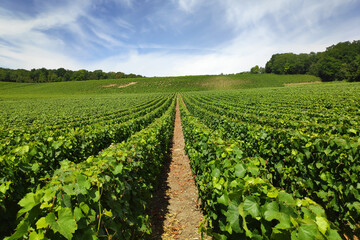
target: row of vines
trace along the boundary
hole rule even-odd
[[[6,239],[96,239],[101,238],[112,239],[131,239],[142,238],[151,232],[147,211],[147,204],[157,183],[157,179],[168,151],[172,136],[175,111],[175,98],[172,94],[152,97],[133,106],[130,100],[128,108],[97,114],[60,118],[56,121],[44,121],[40,124],[32,123],[25,127],[21,124],[4,127],[1,132],[0,149],[0,236]]]
[[[183,94],[182,118],[187,152],[190,158],[206,216],[207,224],[204,229],[210,235],[218,239],[341,239],[340,234],[358,235],[360,228],[360,107],[359,85],[343,85],[342,89],[332,85],[319,85],[310,87],[297,87],[278,89],[265,89],[216,93],[190,94]]]
[[[181,116],[187,152],[195,178],[205,217],[201,230],[215,239],[288,239],[296,240],[319,239],[340,239],[344,236],[360,235],[360,84],[323,84],[311,86],[295,86],[287,88],[254,89],[218,92],[184,93],[179,97]],[[0,237],[7,240],[20,239],[148,239],[151,231],[148,209],[149,201],[157,185],[164,161],[168,156],[174,125],[176,96],[169,95],[147,95],[126,98],[108,97],[81,99],[59,99],[52,103],[55,110],[43,104],[28,111],[29,103],[0,103],[8,108],[0,119]],[[81,104],[84,109],[75,108],[76,103]]]

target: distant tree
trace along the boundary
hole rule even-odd
[[[131,73],[127,75],[127,78],[136,78],[138,75]]]
[[[66,72],[63,77],[64,81],[71,81],[73,72],[71,71],[66,71]]]
[[[265,68],[264,67],[260,67],[259,72],[260,74],[264,74],[265,72]]]
[[[94,76],[97,77],[93,79],[96,80],[104,79],[104,74],[102,70],[96,70],[92,73],[94,73]]]
[[[309,54],[295,54],[291,53],[277,54],[272,55],[271,59],[266,63],[265,70],[266,73],[286,74],[312,74],[318,76],[324,81],[346,80],[351,81],[360,81],[358,75],[360,52],[360,41],[354,41],[352,42],[344,42],[328,47],[325,52],[317,53],[312,52]]]
[[[257,65],[253,67],[252,67],[250,71],[252,74],[259,74],[260,73],[260,69],[258,65]]]
[[[349,42],[341,42],[335,45],[328,47],[324,53],[325,53],[325,55],[336,59],[341,61],[343,63],[349,63],[353,61],[356,57],[356,56],[360,54],[360,41],[355,41],[351,43]]]
[[[20,69],[16,71],[17,73],[17,77],[16,82],[31,82],[30,72],[26,70],[22,69]]]
[[[64,68],[60,68],[56,70],[56,73],[58,77],[63,78],[65,75],[67,71],[67,70],[64,69]]]
[[[107,79],[116,79],[116,73],[114,72],[111,72],[107,73]]]
[[[35,69],[31,69],[30,74],[30,76],[32,80],[32,82],[37,82],[39,77],[39,72]]]
[[[274,54],[271,59],[267,62],[265,70],[267,73],[286,74],[305,74],[309,72],[310,71],[310,67],[316,60],[316,55],[315,53],[307,54],[300,54],[287,53],[283,54]]]
[[[298,71],[297,66],[301,65],[299,59],[298,61],[298,56],[292,53],[285,53],[283,54],[274,54],[268,63],[266,64],[265,71],[269,73],[284,74],[296,74]]]
[[[71,80],[74,81],[81,81],[85,80],[86,75],[85,70],[82,69],[82,70],[75,71],[72,75],[72,76]]]
[[[345,71],[345,75],[348,80],[352,82],[356,81],[360,81],[360,55],[357,55],[355,59],[348,64],[346,66]]]
[[[83,69],[77,71],[67,70],[63,68],[55,69],[48,69],[44,68],[38,69],[32,69],[30,71],[23,69],[11,70],[13,69],[0,68],[0,81],[17,82],[45,82],[68,81],[81,81],[85,80],[114,79],[130,77],[132,78],[143,77],[140,75],[132,74],[127,74],[120,72],[111,72],[107,73],[100,70],[96,70],[92,72]]]
[[[47,72],[41,71],[40,71],[39,75],[38,82],[47,82],[48,78],[47,80]]]
[[[10,74],[8,69],[0,68],[0,81],[10,81]]]
[[[9,73],[10,77],[9,77],[11,82],[16,82],[16,81],[18,77],[17,71],[10,71]]]
[[[50,71],[48,74],[48,81],[51,82],[57,82],[59,80],[58,77],[58,76],[55,71]]]
[[[340,71],[342,67],[342,65],[341,61],[333,57],[328,56],[324,56],[316,63],[317,67],[317,73],[316,75],[320,77],[323,81],[329,81],[342,80],[341,78]]]
[[[358,59],[360,59],[360,41],[355,41],[351,43],[349,42],[344,42],[328,47],[325,52],[321,53],[316,64],[313,67],[313,73],[318,76],[324,81],[348,80],[349,81],[359,81],[359,78],[357,77],[358,67]]]
[[[125,74],[122,72],[117,72],[115,76],[116,79],[120,79],[124,77]]]

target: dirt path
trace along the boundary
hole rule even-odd
[[[312,82],[306,82],[292,83],[285,83],[282,85],[287,86],[301,85],[314,84],[323,83],[320,81],[314,81]]]
[[[197,202],[198,194],[190,167],[189,160],[184,150],[185,143],[181,123],[179,107],[179,98],[176,107],[175,130],[174,128],[173,146],[171,152],[171,159],[165,168],[163,180],[159,189],[156,193],[152,203],[151,214],[152,224],[153,230],[152,239],[181,239],[186,240],[201,239],[201,234],[197,232],[203,216]]]
[[[124,88],[138,83],[136,82],[130,82],[130,83],[122,85],[119,85],[118,88]]]
[[[132,82],[122,85],[113,84],[103,85],[103,87],[108,88],[112,87],[123,88],[136,84],[138,83],[136,82]]]

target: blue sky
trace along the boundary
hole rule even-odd
[[[166,76],[204,74],[236,73],[249,70],[254,65],[264,66],[273,53],[292,52],[297,53],[315,51],[323,51],[329,46],[342,41],[360,40],[360,0],[192,0],[18,0],[1,0],[0,5],[0,67],[32,69],[44,67],[53,69],[62,67],[74,70],[80,69],[130,72],[147,76]]]

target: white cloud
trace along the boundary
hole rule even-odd
[[[255,28],[249,28],[238,34],[236,38],[230,40],[217,47],[216,51],[206,54],[191,54],[171,53],[167,52],[159,46],[159,50],[155,53],[141,54],[135,51],[131,52],[127,57],[122,56],[112,57],[99,62],[92,69],[100,68],[105,65],[111,70],[116,70],[128,72],[132,72],[148,76],[160,76],[206,74],[235,73],[245,71],[249,71],[251,67],[256,65],[265,66],[266,63],[274,53],[288,52],[303,53],[308,53],[312,51],[323,51],[329,46],[338,42],[343,41],[351,40],[351,38],[360,39],[360,34],[357,30],[360,20],[360,16],[350,23],[345,21],[343,24],[333,25],[331,30],[314,27],[314,31],[308,33],[304,32],[290,31],[288,36],[279,36],[265,25],[260,25]]]
[[[177,0],[180,8],[181,9],[186,12],[191,13],[195,10],[195,8],[201,4],[202,0]]]
[[[75,69],[85,64],[76,60],[73,58],[75,52],[80,53],[84,60],[91,56],[94,43],[98,45],[105,45],[109,48],[114,47],[123,46],[122,42],[110,34],[115,31],[107,23],[102,20],[91,16],[88,12],[91,5],[90,1],[81,0],[79,1],[64,1],[60,6],[56,7],[49,5],[42,5],[42,11],[41,13],[31,17],[11,12],[0,7],[0,39],[7,40],[0,45],[0,55],[7,67],[16,68],[32,68],[47,67],[51,68],[66,67],[70,69]],[[63,38],[46,33],[46,31],[59,28],[66,29],[75,37],[75,42],[69,43]],[[128,31],[132,26],[120,18],[117,18],[115,23]],[[80,17],[90,22],[88,29],[92,30],[91,34],[85,30],[79,21]],[[117,35],[126,38],[126,34],[116,32]],[[72,52],[66,52],[70,43]],[[124,0],[125,4],[130,5],[131,1]],[[83,51],[87,49],[90,51]]]
[[[21,52],[15,51],[10,50],[12,49],[6,49],[1,50],[0,58],[2,62],[6,62],[10,67],[15,68],[23,68],[27,69],[36,68],[41,68],[43,67],[51,69],[55,69],[60,67],[64,67],[68,69],[73,69],[73,70],[81,68],[81,67],[76,61],[62,53],[54,50],[44,49],[46,48],[40,48],[36,46],[27,45]]]
[[[117,25],[118,26],[125,29],[130,31],[133,32],[134,30],[134,26],[126,21],[119,17],[115,17],[113,20]]]
[[[356,2],[356,0],[320,0],[316,1],[306,0],[300,1],[278,0],[273,1],[263,0],[258,0],[255,2],[251,0],[244,0],[240,1],[236,0],[221,0],[225,11],[228,22],[239,28],[244,27],[250,24],[255,24],[267,17],[271,16],[278,20],[277,24],[288,24],[287,20],[302,24],[305,20],[309,25],[317,23],[321,19],[329,17],[340,10],[344,6],[350,3]]]
[[[32,18],[21,15],[15,14],[4,9],[0,8],[0,28],[1,36],[11,36],[39,30],[45,30],[53,27],[74,24],[79,16],[85,15],[85,10],[87,6],[86,1],[78,1],[74,4],[67,4],[61,7],[54,9],[48,9],[42,13]]]
[[[259,59],[266,57],[271,56],[271,49],[267,48],[263,48],[261,49],[256,46],[251,46],[250,48],[243,43],[239,46],[236,40],[232,42],[229,42],[229,45],[215,52],[207,54],[192,54],[170,53],[160,49],[157,52],[144,54],[140,54],[135,50],[126,56],[121,55],[111,57],[95,63],[90,66],[90,69],[96,69],[101,68],[107,71],[120,71],[131,72],[147,76],[164,76],[187,75],[210,74],[231,73],[235,73],[243,71],[247,71],[253,66],[259,64]]]
[[[236,1],[238,0],[223,0],[223,5],[226,16],[228,23],[232,25],[236,28],[242,28],[247,26],[251,24],[255,25],[258,21],[262,19],[268,14],[278,12],[282,12],[279,10],[286,10],[288,5],[291,4],[290,1],[285,0],[269,1],[263,0],[259,0],[255,2],[250,0]]]
[[[114,16],[113,22],[109,24],[105,20],[90,14],[88,9],[93,6],[91,1],[69,1],[57,8],[45,5],[41,13],[31,18],[27,16],[12,13],[0,7],[0,56],[1,62],[12,68],[41,68],[39,67],[78,69],[83,68],[91,70],[100,69],[107,71],[122,71],[127,73],[131,72],[148,76],[158,76],[204,74],[235,73],[248,70],[255,65],[264,66],[272,54],[282,52],[299,52],[323,51],[326,47],[341,41],[360,39],[358,28],[360,24],[360,15],[349,20],[336,22],[329,27],[327,21],[333,16],[342,11],[357,0],[326,0],[313,1],[307,0],[299,1],[278,0],[274,1],[262,0],[255,1],[247,0],[219,0],[215,3],[208,4],[201,0],[172,0],[176,9],[171,9],[169,14],[167,9],[159,9],[145,16],[143,21],[152,22],[154,27],[145,31],[161,31],[165,32],[171,28],[178,32],[179,37],[182,33],[180,27],[190,23],[186,18],[187,14],[201,17],[203,6],[207,4],[207,10],[213,7],[211,16],[221,21],[220,27],[225,25],[234,33],[232,39],[223,39],[223,42],[208,49],[191,46],[191,42],[183,45],[179,44],[150,42],[142,41],[138,44],[136,38],[131,40],[131,36],[141,32],[134,23],[126,21],[122,16]],[[63,39],[45,32],[60,26],[73,34],[75,40],[70,43]],[[109,49],[121,49],[123,53],[100,54],[103,56],[95,61],[93,52],[100,51],[94,45]],[[132,0],[123,0],[117,3],[130,8],[135,6]],[[149,49],[149,53],[139,53],[136,47]],[[78,19],[82,18],[87,22],[86,29]],[[74,52],[79,53],[82,59],[74,58]],[[135,41],[132,45],[122,43],[125,38],[128,42]],[[69,43],[73,52],[68,52]],[[195,49],[192,54],[190,49]],[[187,38],[193,37],[188,34]]]
[[[123,38],[128,38],[127,34],[121,32],[121,29],[116,29],[116,31],[114,31],[113,25],[109,25],[106,21],[92,17],[87,17],[87,19],[90,23],[88,27],[92,30],[91,31],[97,36],[91,38],[91,41],[93,41],[100,45],[105,45],[109,47],[109,48],[114,47],[121,46],[125,45],[119,39],[114,37],[114,35],[117,35],[122,37]],[[89,36],[85,34],[85,41],[88,41]],[[129,28],[130,25],[125,26]],[[125,25],[125,23],[122,24]]]
[[[0,8],[0,38],[6,39],[10,44],[2,44],[0,47],[0,55],[2,55],[3,61],[7,66],[15,68],[31,68],[35,67],[40,68],[42,67],[55,68],[63,66],[73,69],[79,66],[74,60],[63,51],[66,44],[63,40],[48,35],[42,31],[61,26],[69,26],[69,29],[77,29],[76,20],[81,16],[85,14],[84,10],[86,9],[86,1],[77,1],[76,4],[65,4],[58,8],[53,9],[49,7],[40,14],[33,17],[12,13],[4,9]],[[76,30],[78,35],[81,31]]]
[[[60,43],[62,41],[56,41],[47,35],[41,33],[42,30],[46,30],[50,29],[54,27],[66,25],[71,26],[76,25],[75,23],[78,17],[85,13],[83,11],[85,5],[76,4],[74,5],[68,5],[54,10],[52,9],[42,13],[32,18],[22,16],[18,16],[5,10],[0,8],[0,37],[12,40],[14,44],[21,46],[25,46],[29,43],[45,47],[50,47],[47,45],[42,45],[45,43],[50,44],[52,41],[53,45]]]

